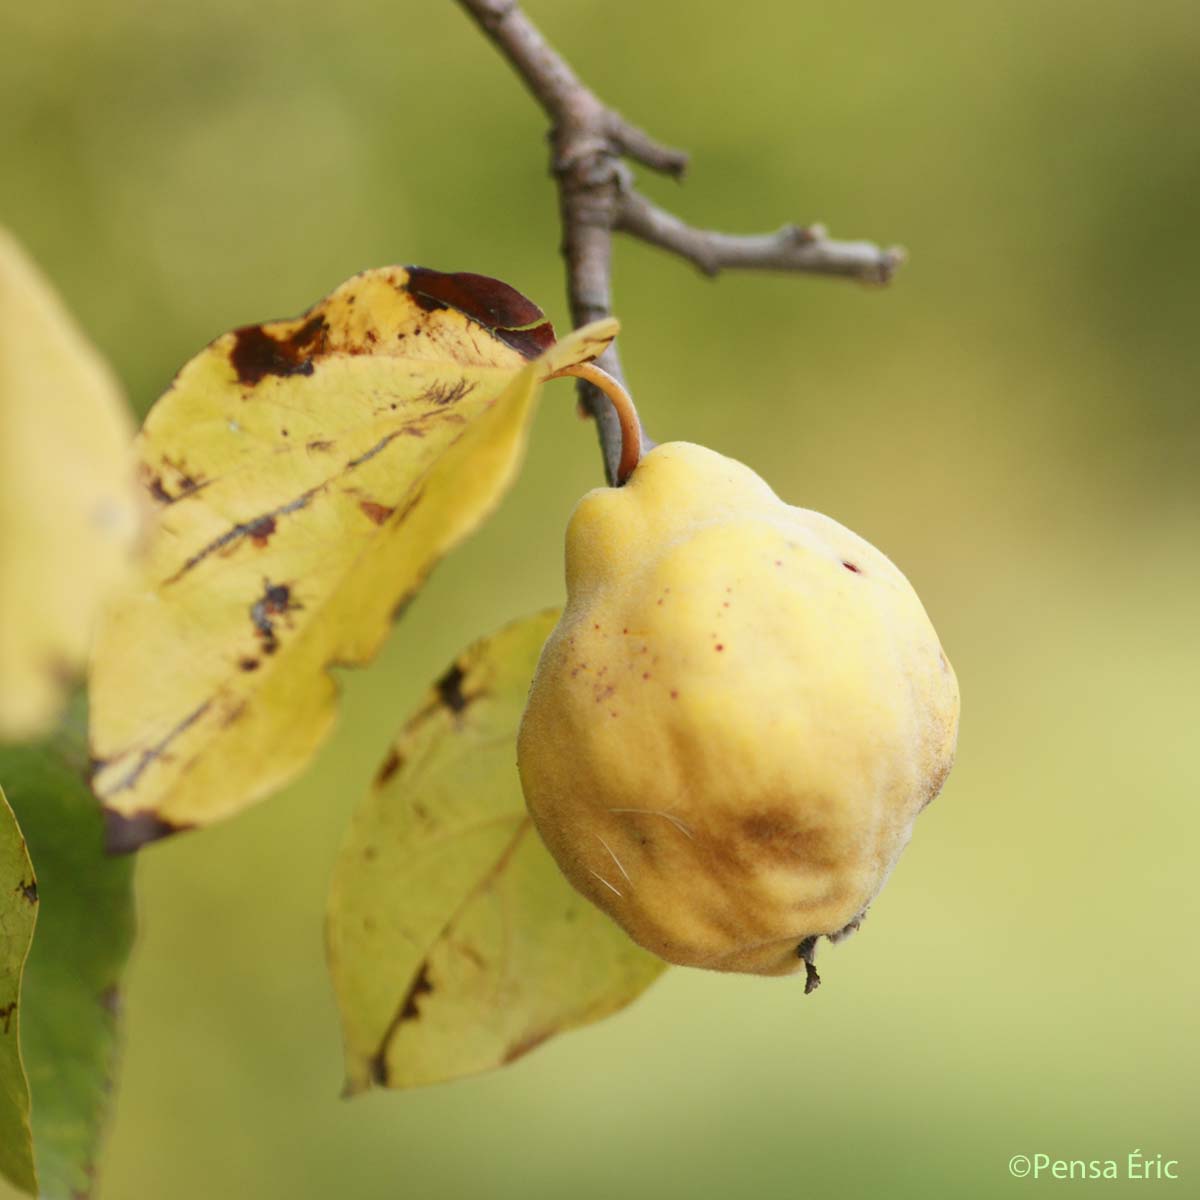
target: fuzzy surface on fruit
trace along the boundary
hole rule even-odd
[[[674,964],[778,976],[808,968],[802,945],[851,927],[876,897],[910,837],[915,817],[939,791],[954,759],[959,711],[958,683],[928,617],[909,581],[880,551],[827,516],[785,504],[751,468],[690,443],[665,443],[646,454],[625,487],[596,489],[579,500],[567,531],[567,605],[541,654],[519,734],[518,761],[524,794],[536,827],[567,878],[643,946]]]

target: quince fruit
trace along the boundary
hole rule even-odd
[[[620,924],[636,942],[671,963],[776,976],[806,969],[806,992],[819,982],[812,960],[818,937],[836,938],[856,927],[909,841],[914,818],[939,792],[954,757],[959,709],[957,680],[920,601],[900,570],[867,542],[825,515],[786,505],[752,469],[695,444],[666,443],[645,454],[624,487],[592,490],[576,506],[567,534],[567,607],[542,652],[520,729],[517,760],[527,805],[540,834],[569,881]]]

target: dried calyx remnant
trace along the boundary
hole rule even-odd
[[[552,169],[558,184],[569,302],[576,327],[611,314],[611,247],[613,231],[625,233],[683,257],[710,277],[725,269],[755,269],[839,276],[873,284],[887,283],[905,257],[900,247],[882,248],[868,241],[834,241],[821,224],[787,225],[770,234],[743,236],[694,228],[638,193],[625,159],[680,179],[689,163],[686,152],[660,144],[600,100],[543,37],[515,0],[458,0],[515,69],[552,122]],[[609,482],[617,482],[625,439],[619,419],[600,388],[581,376],[580,403],[596,419]],[[624,380],[615,345],[598,360],[598,365],[617,380]]]

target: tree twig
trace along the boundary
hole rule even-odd
[[[616,228],[687,259],[711,277],[723,269],[742,268],[845,276],[869,283],[887,283],[904,259],[904,251],[898,247],[883,249],[867,241],[847,242],[831,240],[822,224],[803,227],[789,224],[768,235],[734,235],[696,229],[631,190],[619,196]]]
[[[551,120],[552,170],[558,185],[571,319],[578,326],[611,314],[611,264],[613,231],[624,232],[686,258],[710,276],[725,268],[749,268],[843,276],[871,283],[886,283],[904,258],[901,249],[881,249],[870,242],[838,242],[829,238],[822,226],[786,226],[771,235],[739,236],[695,229],[637,193],[622,157],[680,179],[688,165],[688,154],[657,142],[605,104],[581,82],[563,58],[549,45],[515,0],[457,0],[511,64]],[[621,456],[621,425],[608,399],[590,383],[579,381],[580,404],[595,418],[609,482],[616,482]],[[623,374],[614,344],[597,363],[623,383]],[[653,446],[643,432],[644,446]]]

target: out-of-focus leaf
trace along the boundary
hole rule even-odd
[[[20,1049],[21,991],[22,976],[36,921],[37,887],[22,833],[0,787],[0,1172],[19,1188],[34,1195],[37,1189],[29,1115],[30,1095]]]
[[[120,977],[134,936],[133,862],[104,854],[102,816],[79,771],[83,763],[65,761],[60,750],[47,745],[0,748],[0,781],[20,822],[37,875],[38,917],[36,936],[26,965],[21,1004],[21,1046],[32,1095],[32,1130],[40,1193],[47,1200],[77,1200],[92,1194],[95,1161],[110,1100],[117,1047],[117,1015]]]
[[[107,366],[82,333],[52,287],[10,233],[0,227],[0,740],[20,740],[48,733],[63,706],[70,680],[84,666],[97,606],[124,569],[137,528],[137,499],[129,472],[129,446],[134,430],[123,395]]]
[[[395,267],[359,274],[296,320],[240,329],[221,337],[187,364],[148,417],[137,443],[142,479],[158,510],[140,577],[106,609],[91,667],[93,784],[109,813],[109,848],[130,849],[179,828],[204,825],[234,813],[296,775],[326,735],[336,715],[336,690],[327,667],[363,663],[376,652],[392,620],[441,557],[487,516],[515,475],[539,383],[560,367],[596,358],[616,333],[615,321],[600,322],[557,343],[539,308],[508,286],[483,277]]]
[[[374,789],[352,823],[335,868],[328,914],[328,953],[342,1020],[349,1094],[374,1085],[404,1087],[452,1079],[510,1063],[559,1032],[599,1019],[628,1004],[657,977],[665,965],[632,943],[616,925],[569,886],[538,837],[525,809],[515,763],[516,732],[540,649],[557,617],[546,612],[508,627],[468,649],[432,689],[427,701],[402,731],[379,771]]]

